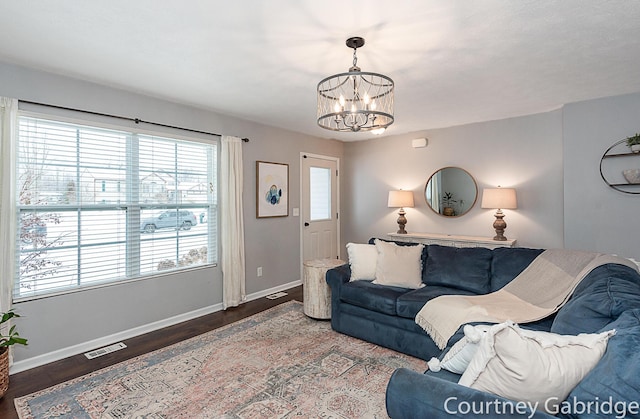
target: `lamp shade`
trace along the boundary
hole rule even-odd
[[[517,209],[517,203],[516,190],[512,188],[488,188],[483,190],[483,195],[481,204],[481,208],[492,209]]]
[[[400,190],[395,191],[389,191],[388,200],[388,207],[395,208],[414,207],[414,196],[412,191]]]

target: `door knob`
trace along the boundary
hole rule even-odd
[[[304,225],[306,227],[307,227],[311,225],[307,222],[305,222]]]

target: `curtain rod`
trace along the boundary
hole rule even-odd
[[[142,120],[141,119],[103,113],[60,106],[25,100],[19,100],[19,102],[35,105],[44,106],[64,110],[80,112],[94,115],[108,117],[133,122],[137,124],[141,123],[168,128],[176,129],[196,133],[217,136],[223,136],[220,134],[187,128],[177,126]],[[249,138],[242,138],[242,142],[249,142]]]

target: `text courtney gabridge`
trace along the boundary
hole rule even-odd
[[[604,400],[596,396],[594,400],[584,401],[573,398],[562,401],[555,397],[550,397],[543,403],[538,402],[508,401],[498,399],[469,401],[458,399],[458,397],[449,397],[444,402],[444,410],[449,414],[456,414],[489,415],[493,416],[508,415],[521,415],[528,418],[532,418],[536,410],[544,411],[553,415],[560,414],[601,414],[620,419],[628,417],[636,417],[640,412],[640,401],[615,401],[610,397]]]

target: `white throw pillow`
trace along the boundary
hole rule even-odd
[[[422,282],[422,265],[421,258],[424,245],[420,244],[413,246],[401,246],[397,244],[376,239],[375,244],[378,254],[374,284],[394,286],[399,287],[416,289],[425,285]]]
[[[350,281],[363,280],[371,280],[375,279],[376,269],[378,254],[376,247],[374,245],[364,244],[348,243],[346,246],[351,272]]]
[[[433,358],[428,361],[429,369],[434,372],[439,372],[442,368],[457,374],[463,374],[477,351],[481,341],[486,336],[486,332],[493,326],[487,325],[464,325],[464,336],[450,348],[441,361],[437,358]]]
[[[551,414],[558,411],[557,407],[568,395],[571,391],[598,363],[606,350],[608,339],[615,334],[615,330],[604,332],[599,334],[561,335],[545,332],[538,332],[521,329],[511,321],[490,328],[487,332],[470,364],[460,379],[459,384],[484,391],[517,401],[531,403],[533,407]]]

